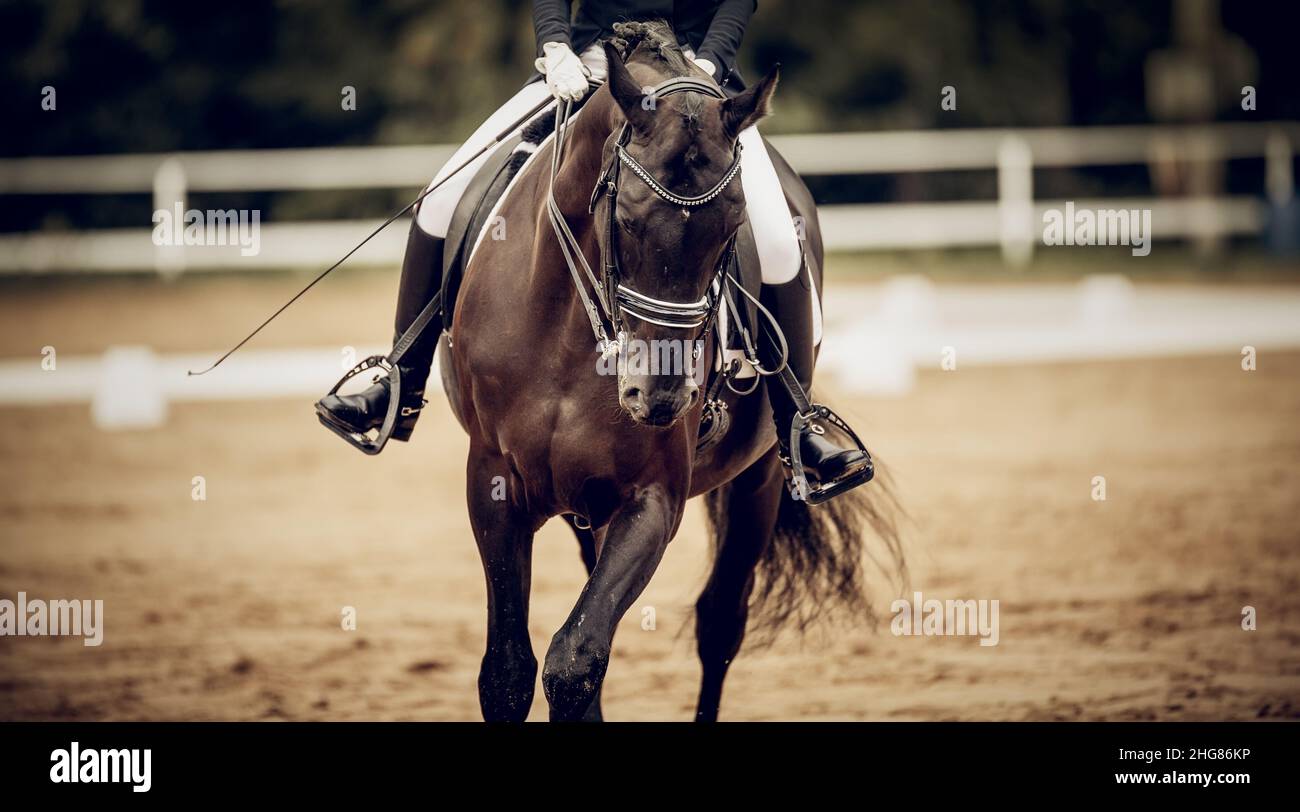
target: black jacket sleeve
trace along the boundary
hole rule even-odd
[[[708,32],[701,44],[697,57],[709,60],[717,69],[717,80],[724,83],[735,67],[736,56],[743,38],[745,30],[757,6],[757,0],[724,0],[718,8],[709,27]]]
[[[560,42],[571,46],[570,33],[571,3],[567,0],[533,0],[533,17],[536,41],[537,57],[543,54],[542,46],[549,42]]]

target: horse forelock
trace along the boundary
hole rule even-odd
[[[677,77],[692,75],[694,70],[691,62],[682,49],[670,25],[663,19],[617,23],[614,27],[615,36],[610,39],[628,66],[640,65],[653,71],[655,82]],[[674,99],[673,108],[692,137],[698,137],[701,131],[704,108],[704,97],[697,93],[682,93]]]

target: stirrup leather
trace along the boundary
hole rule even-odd
[[[789,486],[792,498],[814,505],[821,504],[842,493],[870,481],[875,474],[869,451],[850,426],[828,407],[820,404],[811,404],[808,410],[796,414],[791,421],[788,450],[788,460],[783,457],[783,462],[788,462],[790,469]],[[825,421],[844,433],[868,459],[866,465],[838,479],[827,482],[820,482],[814,487],[809,483],[802,461],[801,439],[805,431],[824,435],[825,429],[814,420]]]

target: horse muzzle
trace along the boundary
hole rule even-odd
[[[635,384],[628,385],[620,391],[619,401],[621,406],[636,423],[657,428],[666,428],[673,425],[694,406],[699,399],[699,388],[689,378],[684,385],[672,387],[644,388]]]

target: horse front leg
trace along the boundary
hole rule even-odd
[[[485,721],[525,721],[534,696],[537,667],[528,632],[528,617],[534,523],[511,497],[516,481],[505,460],[497,454],[471,449],[467,470],[467,498],[471,523],[480,554],[486,579],[488,610],[487,644],[478,679],[481,710]]]
[[[616,512],[609,522],[600,556],[576,605],[566,621],[553,637],[545,659],[542,681],[553,721],[581,720],[600,690],[608,664],[613,637],[617,624],[630,605],[641,593],[654,573],[679,520],[682,505],[660,488],[652,487],[644,490]]]
[[[595,569],[598,557],[597,553],[599,545],[595,532],[591,527],[581,528],[571,515],[566,520],[578,541],[582,561],[589,577]],[[599,689],[589,705],[582,720],[588,722],[598,722],[603,721],[603,713],[601,705],[601,693]]]

